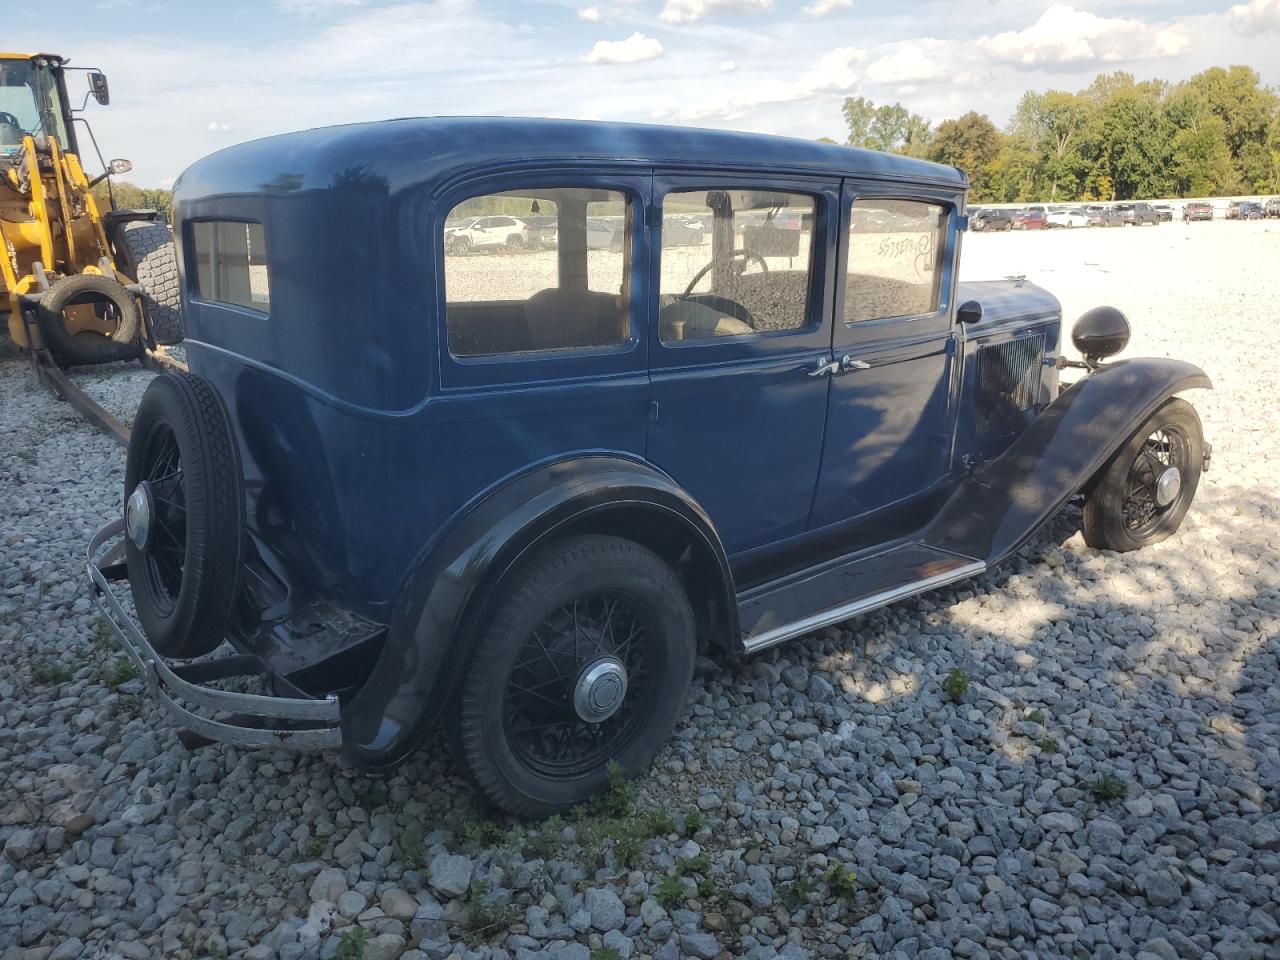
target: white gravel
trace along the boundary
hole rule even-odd
[[[1070,318],[1105,301],[1127,311],[1137,332],[1129,355],[1178,356],[1204,365],[1218,389],[1193,395],[1216,456],[1179,536],[1138,554],[1112,555],[1086,550],[1069,511],[1008,564],[984,577],[797,642],[751,662],[702,661],[687,719],[639,790],[639,809],[671,814],[613,820],[603,811],[534,829],[484,820],[436,743],[390,780],[374,783],[333,759],[218,748],[187,754],[98,637],[79,568],[86,537],[120,507],[124,452],[39,389],[17,358],[0,365],[0,958],[317,957],[411,958],[806,957],[1136,957],[1142,960],[1280,958],[1280,329],[1280,222],[967,236],[963,274],[976,279],[1022,272],[1058,293]],[[83,376],[106,405],[126,418],[150,375],[123,367]],[[967,671],[973,686],[957,704],[939,686],[955,666]],[[1093,795],[1103,776],[1126,796],[1119,800]]]

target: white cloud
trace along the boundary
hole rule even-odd
[[[719,65],[720,72],[728,73],[737,70],[737,63],[733,60],[724,60]]]
[[[1251,37],[1260,34],[1280,33],[1280,0],[1249,0],[1249,2],[1234,5],[1230,8],[1229,17],[1232,28],[1242,36]]]
[[[708,97],[686,103],[673,113],[658,113],[659,117],[668,116],[679,122],[690,123],[712,119],[738,120],[756,107],[801,101],[823,94],[849,92],[859,80],[854,66],[865,58],[864,51],[851,47],[841,47],[828,52],[797,80],[765,78],[725,97]]]
[[[716,13],[744,14],[768,12],[773,9],[773,0],[667,0],[659,15],[661,20],[668,23],[679,24],[694,22]]]
[[[853,0],[813,0],[815,1],[803,7],[802,12],[806,17],[817,18],[822,17],[838,10],[847,9],[853,7]]]
[[[626,39],[617,41],[597,40],[586,58],[588,62],[603,64],[624,64],[637,63],[658,58],[663,54],[663,46],[657,39],[649,37],[637,31]]]
[[[953,74],[956,68],[956,55],[960,50],[959,45],[943,40],[926,37],[890,45],[890,51],[873,61],[867,68],[866,76],[869,81],[882,84],[902,84],[939,79]]]
[[[213,132],[226,132],[231,130],[231,125],[221,121],[213,120],[208,123],[206,130]]]
[[[587,7],[577,10],[577,17],[581,20],[588,22],[597,22],[601,20],[601,13],[599,9],[595,7]]]
[[[1020,31],[1010,31],[979,39],[979,44],[991,57],[1003,62],[1024,67],[1050,65],[1091,64],[1167,57],[1182,53],[1190,44],[1190,37],[1175,27],[1163,27],[1136,19],[1117,17],[1103,17],[1062,4],[1057,4],[1047,9],[1035,23]]]
[[[368,0],[274,0],[274,6],[283,12],[308,17],[313,17],[329,15],[364,5]]]

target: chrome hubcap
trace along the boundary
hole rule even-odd
[[[1170,466],[1162,471],[1156,482],[1155,498],[1158,506],[1164,508],[1173,503],[1179,495],[1181,486],[1181,477],[1180,470],[1175,466]]]
[[[628,684],[626,667],[615,657],[604,657],[587,664],[580,674],[574,688],[573,699],[575,711],[580,719],[589,723],[601,723],[613,715],[623,703]]]
[[[144,481],[138,484],[127,500],[125,513],[126,531],[129,538],[139,550],[146,549],[151,525],[152,512],[151,497],[148,483]]]

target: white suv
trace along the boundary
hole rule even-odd
[[[498,215],[477,217],[453,227],[447,227],[444,238],[447,254],[463,254],[480,249],[524,249],[528,243],[527,226],[522,220],[509,216]]]

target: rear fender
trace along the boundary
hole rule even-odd
[[[707,514],[670,478],[645,463],[614,456],[586,456],[546,465],[504,483],[462,514],[427,551],[395,604],[383,649],[367,681],[342,710],[343,743],[349,758],[364,769],[383,770],[400,763],[419,745],[441,713],[468,663],[475,629],[482,624],[506,574],[533,549],[553,536],[590,530],[609,531],[607,517],[612,513],[649,517],[654,525],[679,525],[695,546],[724,614],[723,630],[732,638],[738,635],[734,584],[724,549]]]
[[[925,532],[924,541],[932,546],[995,564],[1018,548],[1073,495],[1085,488],[1121,446],[1161,404],[1180,391],[1213,386],[1205,373],[1193,364],[1167,359],[1135,359],[1107,364],[1069,387],[998,457],[982,465],[961,484]]]

